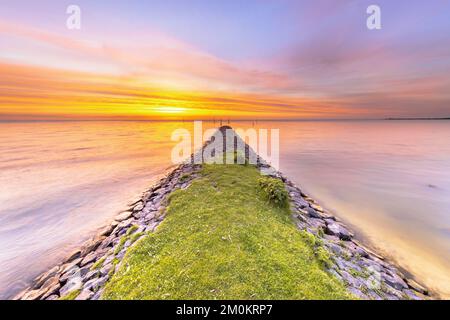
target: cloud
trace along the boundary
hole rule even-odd
[[[116,41],[96,39],[95,41],[77,39],[72,37],[60,35],[26,26],[2,22],[0,26],[0,34],[17,37],[22,39],[41,43],[53,47],[36,53],[40,56],[44,56],[54,49],[60,49],[64,51],[58,53],[60,63],[58,67],[70,69],[73,64],[71,55],[82,56],[90,60],[90,70],[94,72],[98,69],[98,65],[107,63],[124,76],[128,75],[137,76],[152,82],[170,83],[184,88],[193,87],[202,89],[217,88],[235,89],[244,86],[248,90],[268,90],[285,87],[290,79],[282,74],[262,69],[248,68],[231,63],[204,52],[186,43],[158,31],[147,31],[139,38],[135,35],[131,41],[129,36],[118,37]]]

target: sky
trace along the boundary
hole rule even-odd
[[[290,1],[286,0],[216,0],[82,1],[44,0],[38,1],[0,0],[0,120],[104,119],[373,119],[392,117],[450,117],[450,1],[438,0],[423,1],[341,0]],[[81,30],[71,30],[66,27],[67,7],[74,4],[81,8]],[[373,4],[381,8],[381,30],[369,30],[366,25],[368,6]]]

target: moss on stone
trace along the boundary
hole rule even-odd
[[[289,208],[269,205],[261,193],[258,181],[262,176],[254,166],[225,165],[204,165],[201,178],[196,179],[188,189],[175,191],[171,194],[166,217],[157,230],[143,238],[127,252],[118,270],[106,285],[102,298],[107,299],[345,299],[350,297],[343,284],[324,270],[323,265],[315,252],[316,238],[299,231],[292,220]]]

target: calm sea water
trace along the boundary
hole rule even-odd
[[[446,297],[450,296],[450,121],[339,121],[335,122],[260,122],[256,124],[241,122],[231,123],[232,127],[280,128],[280,169],[305,190],[352,227],[359,237],[393,259],[413,274],[417,279]],[[171,166],[170,154],[174,143],[170,139],[173,130],[182,127],[192,130],[191,123],[160,122],[40,122],[36,123],[0,123],[0,298],[9,297],[25,286],[32,278],[57,263],[72,249],[77,247],[111,219],[132,200],[138,196]],[[211,122],[204,127],[213,127]]]

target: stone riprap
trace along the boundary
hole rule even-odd
[[[148,233],[153,232],[164,219],[168,197],[174,190],[187,188],[193,180],[200,176],[201,165],[196,165],[191,162],[180,165],[169,173],[154,186],[143,194],[141,198],[130,205],[129,209],[120,213],[109,226],[105,227],[99,234],[72,253],[61,263],[35,279],[32,286],[18,294],[14,299],[33,300],[54,300],[69,297],[79,300],[95,300],[100,299],[106,283],[118,269],[127,250],[138,240]],[[348,289],[357,299],[428,299],[428,290],[411,279],[407,279],[395,266],[354,239],[354,236],[344,224],[325,210],[314,200],[301,191],[298,187],[281,173],[277,171],[258,156],[257,165],[261,171],[275,178],[283,181],[289,194],[293,220],[299,229],[310,234],[315,240],[316,251],[321,253],[321,259],[325,259],[325,267],[330,274],[344,283]],[[254,151],[246,145],[246,158]],[[219,128],[222,132],[230,127]],[[205,146],[212,142],[208,141]]]
[[[117,215],[112,223],[101,231],[93,238],[85,243],[82,247],[72,253],[60,264],[36,278],[31,286],[17,295],[14,299],[31,300],[53,300],[63,298],[69,295],[75,295],[75,299],[82,300],[92,300],[99,299],[105,284],[119,267],[120,263],[126,252],[134,243],[149,232],[153,232],[158,225],[162,222],[165,216],[165,211],[168,195],[174,190],[187,188],[193,179],[198,176],[199,165],[182,164],[172,171],[144,194],[141,199],[131,204],[130,208]]]
[[[407,278],[394,264],[390,263],[384,258],[363,245],[354,238],[354,234],[337,218],[325,210],[313,199],[305,194],[289,179],[278,172],[272,176],[283,181],[290,196],[292,216],[298,228],[314,235],[318,246],[327,252],[326,268],[330,273],[343,282],[351,293],[359,299],[384,299],[394,300],[407,299],[420,300],[429,298],[429,291],[412,279]]]

